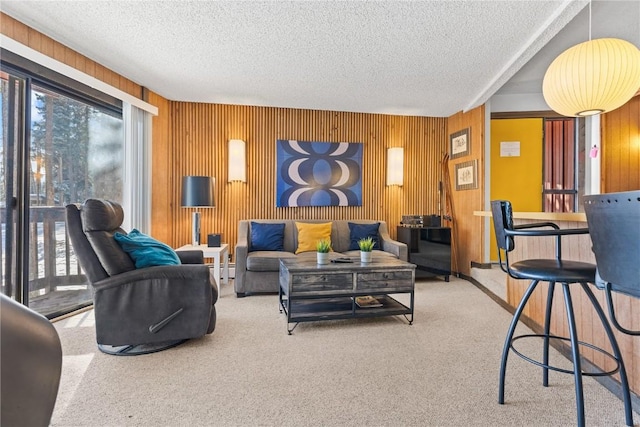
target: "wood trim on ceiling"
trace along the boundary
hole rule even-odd
[[[491,113],[491,119],[508,119],[531,118],[568,118],[556,112],[551,110],[546,111],[527,111],[505,112],[499,112]]]

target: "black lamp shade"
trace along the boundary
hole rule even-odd
[[[182,201],[181,205],[184,207],[195,207],[202,206],[211,207],[215,206],[214,195],[214,178],[206,176],[184,176],[182,180]]]

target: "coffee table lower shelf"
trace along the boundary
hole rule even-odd
[[[298,297],[290,301],[286,296],[281,295],[280,302],[280,313],[284,312],[287,316],[287,330],[290,335],[298,324],[302,322],[356,318],[364,318],[403,315],[411,325],[413,321],[413,308],[407,306],[388,295],[374,295],[382,305],[377,307],[359,307],[352,296],[337,296],[303,298]],[[296,323],[292,328],[288,328],[290,323]]]

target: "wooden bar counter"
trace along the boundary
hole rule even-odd
[[[577,284],[571,290],[579,339],[612,352],[605,333],[588,298]],[[613,327],[625,364],[630,388],[636,396],[640,395],[640,338],[623,334]],[[510,261],[515,262],[523,259],[546,258],[554,258],[555,237],[517,237],[514,251],[510,253]],[[561,228],[587,228],[585,213],[514,212],[514,225],[550,221],[555,223]],[[591,241],[589,235],[566,236],[562,237],[562,259],[595,263],[595,258],[591,249]],[[616,315],[621,325],[629,329],[640,330],[640,299],[614,293],[614,300]],[[534,292],[523,313],[542,328],[544,324],[544,314],[548,285],[541,283]],[[568,332],[562,287],[556,285],[551,326],[552,334],[568,337]],[[507,303],[513,307],[517,306],[530,281],[507,278],[506,291]],[[614,363],[602,354],[582,345],[580,351],[582,356],[601,369],[608,370],[614,368]],[[608,317],[604,292],[593,286],[593,291]],[[477,216],[491,217],[491,212],[477,211],[473,214]]]

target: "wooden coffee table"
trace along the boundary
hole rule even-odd
[[[299,322],[340,319],[403,315],[411,325],[413,321],[415,278],[416,265],[392,258],[375,259],[370,263],[361,263],[359,259],[354,258],[351,263],[332,263],[325,265],[319,265],[313,260],[281,259],[280,266],[279,308],[287,315],[287,330],[290,335]],[[378,307],[362,307],[357,304],[358,297],[371,296],[380,302]],[[390,295],[408,294],[410,301],[408,306],[398,301]],[[288,327],[292,323],[296,324],[292,327]]]

